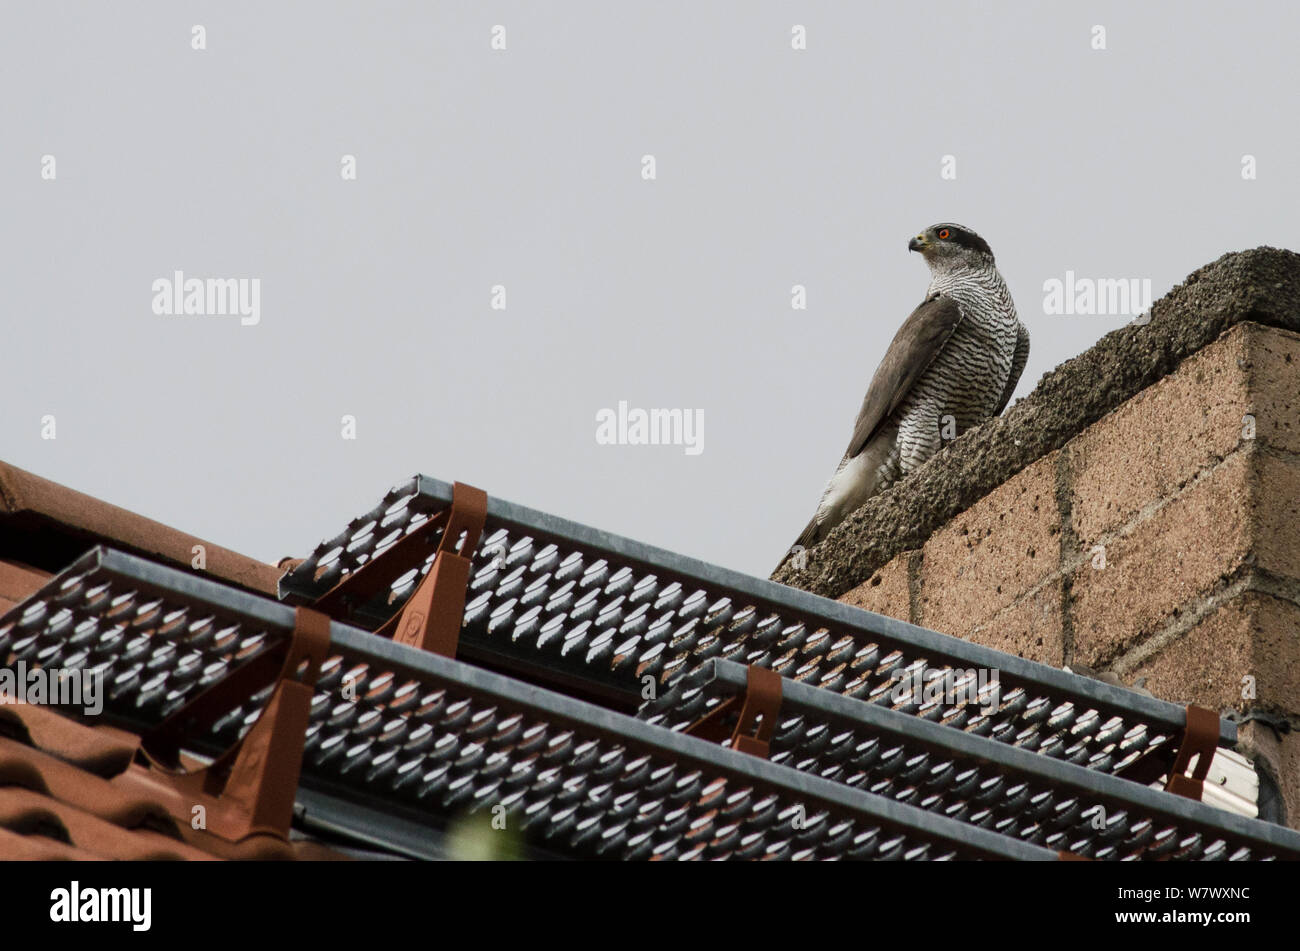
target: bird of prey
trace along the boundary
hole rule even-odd
[[[921,253],[932,277],[924,300],[901,325],[871,381],[842,461],[826,486],[814,516],[799,537],[793,552],[817,544],[854,509],[930,459],[943,443],[1005,408],[1025,366],[1029,348],[1028,332],[1017,316],[1014,304],[987,242],[971,229],[952,223],[939,223],[910,239],[907,249]]]

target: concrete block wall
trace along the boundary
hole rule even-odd
[[[1300,722],[1300,333],[1243,321],[1182,361],[1174,371],[1136,394],[1056,449],[1022,469],[931,533],[918,548],[902,551],[841,597],[843,601],[1055,666],[1102,673],[1125,684],[1139,683],[1159,697],[1241,715],[1243,751],[1259,759],[1283,790],[1289,824],[1300,825],[1300,747],[1286,726]]]

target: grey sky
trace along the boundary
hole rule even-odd
[[[0,276],[5,314],[0,350],[0,459],[265,560],[304,552],[417,471],[745,571],[766,574],[805,523],[845,444],[862,395],[892,333],[923,294],[927,272],[905,241],[935,220],[964,222],[989,239],[1033,340],[1021,390],[1128,318],[1043,315],[1043,282],[1051,277],[1150,278],[1156,297],[1221,252],[1264,244],[1298,247],[1300,140],[1294,43],[1300,24],[1297,4],[803,3],[66,3],[5,1],[0,43]],[[260,278],[261,322],[153,314],[151,282],[178,269],[193,277]],[[632,407],[702,409],[703,453],[667,446],[598,446],[595,414],[624,400]],[[807,286],[808,310],[791,310],[791,285]],[[342,155],[357,156],[357,181],[340,178]],[[489,49],[492,25],[506,26],[507,50]],[[807,50],[791,50],[792,25],[807,26]],[[207,50],[191,50],[191,25],[207,28]],[[656,156],[657,181],[641,179],[642,155]],[[943,155],[956,156],[957,180],[939,178]],[[357,439],[340,438],[342,415],[357,417]],[[1242,155],[1256,156],[1258,179],[1242,180]],[[56,156],[57,180],[41,180],[44,154]],[[507,287],[507,309],[489,307],[495,284]],[[40,438],[44,415],[57,417],[57,439]],[[1106,51],[1090,48],[1095,24],[1106,26]]]

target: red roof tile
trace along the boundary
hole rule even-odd
[[[269,859],[339,859],[345,856],[312,841],[286,842],[272,835],[255,834],[233,844],[175,817],[187,814],[189,805],[177,791],[169,790],[166,781],[132,760],[140,738],[110,727],[89,727],[48,709],[24,704],[0,705],[0,859],[122,859],[145,860]]]
[[[4,463],[0,461],[0,527],[28,563],[38,562],[34,554],[44,547],[60,554],[49,556],[60,563],[43,567],[58,571],[94,544],[106,542],[117,548],[191,568],[194,545],[203,545],[206,564],[203,573],[254,591],[274,594],[281,571],[276,566],[258,561]],[[0,584],[0,600],[12,602],[23,600],[9,595]],[[13,552],[0,549],[0,558],[13,559]]]

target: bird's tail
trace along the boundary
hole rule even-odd
[[[778,569],[792,559],[802,559],[809,548],[821,541],[824,536],[821,523],[815,515],[803,530],[795,542],[783,557],[777,568]],[[805,566],[796,560],[795,565],[796,569],[801,569]]]
[[[798,548],[807,549],[821,541],[823,537],[821,529],[823,524],[814,516],[801,533],[792,549]]]

